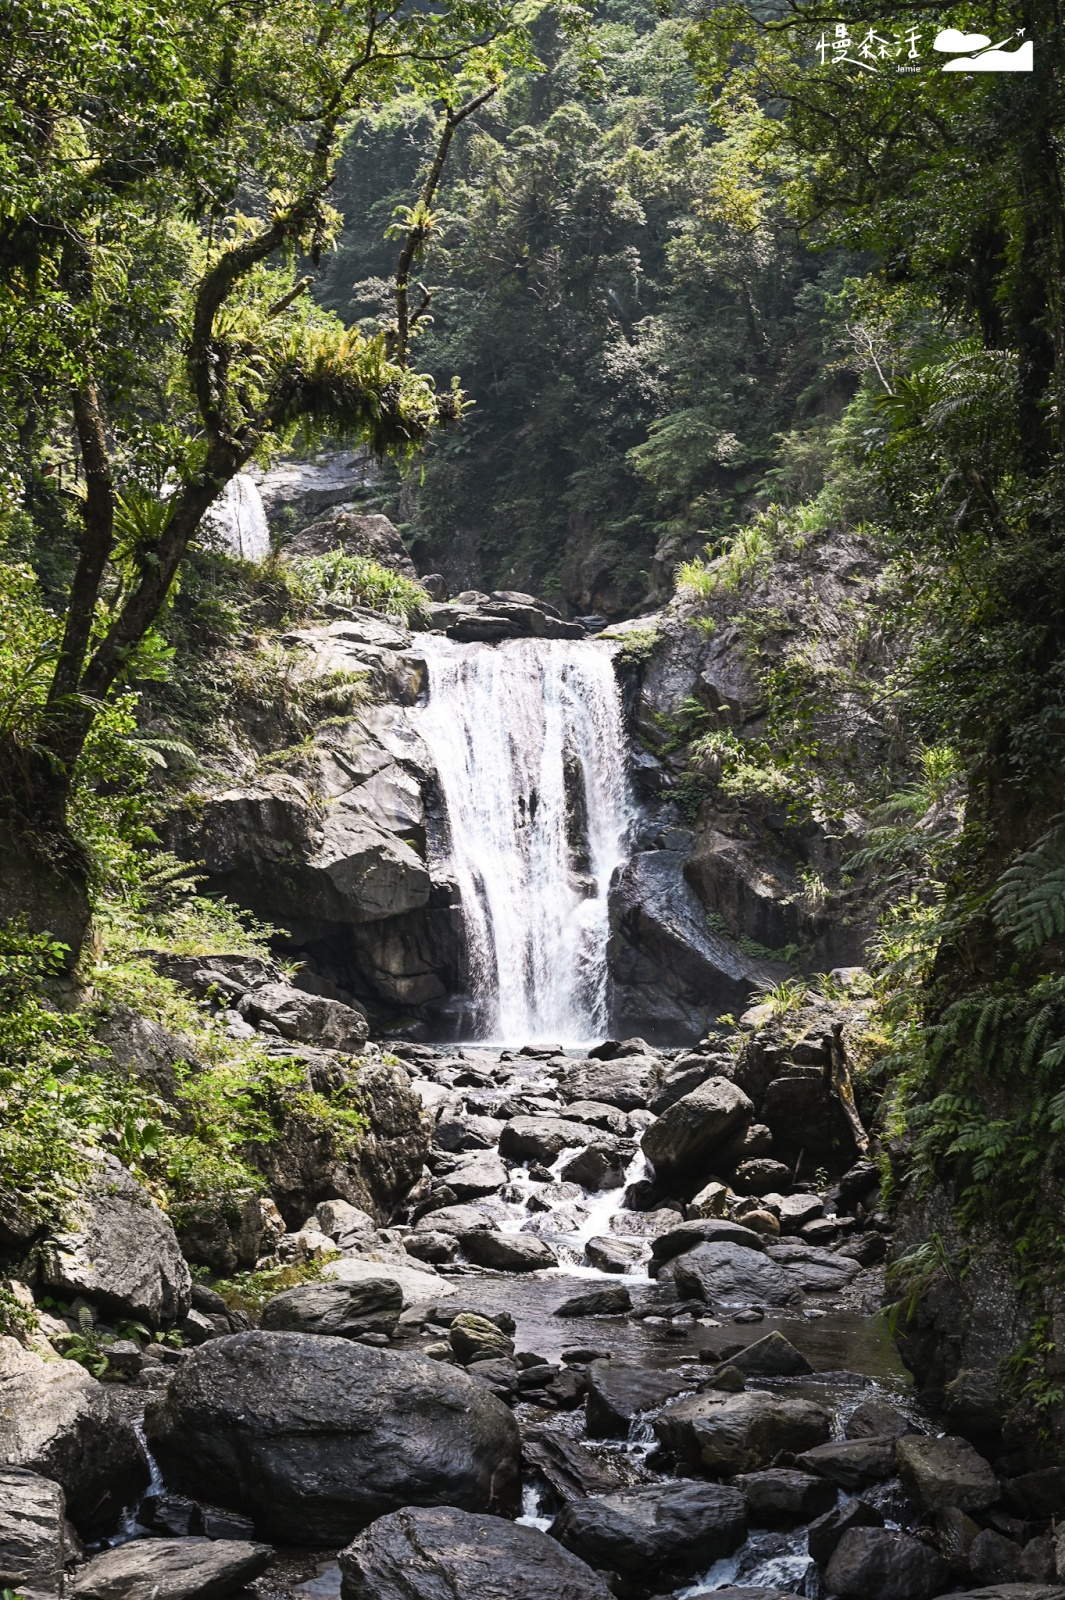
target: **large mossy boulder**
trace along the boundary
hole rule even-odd
[[[519,1491],[520,1440],[516,1422],[507,1407],[462,1371],[415,1354],[398,1354],[323,1335],[258,1331],[208,1343],[192,1353],[146,1416],[146,1435],[170,1483],[195,1497],[245,1512],[264,1536],[298,1544],[339,1545],[376,1519],[403,1506],[451,1504],[472,1511],[513,1511]]]

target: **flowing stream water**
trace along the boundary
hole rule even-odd
[[[473,1035],[513,1045],[549,1040],[575,1046],[604,1036],[609,1018],[608,897],[612,876],[627,858],[633,811],[626,770],[627,745],[610,648],[602,643],[513,639],[497,645],[463,644],[429,634],[422,641],[428,663],[429,697],[420,728],[437,764],[447,810],[451,865],[460,892],[468,946]]]
[[[228,483],[224,491],[209,509],[206,518],[229,553],[237,558],[261,564],[269,554],[270,546],[269,528],[262,500],[255,482],[248,474],[238,473]]]

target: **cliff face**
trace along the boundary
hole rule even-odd
[[[659,613],[614,626],[607,636],[620,638],[633,746],[633,777],[643,808],[635,855],[615,895],[617,958],[624,1016],[635,1015],[655,992],[662,1028],[683,1031],[734,1005],[737,974],[727,970],[717,984],[708,981],[707,966],[720,958],[722,940],[758,966],[758,976],[784,977],[790,967],[809,972],[859,963],[872,925],[866,896],[847,873],[846,863],[865,833],[867,808],[890,788],[899,757],[897,734],[884,710],[883,692],[894,654],[878,559],[873,548],[854,535],[830,534],[802,549],[787,549],[738,574],[725,557],[710,569],[710,592],[702,596],[683,590]],[[676,959],[677,942],[663,925],[671,920],[687,928],[686,948],[705,951],[704,967]]]

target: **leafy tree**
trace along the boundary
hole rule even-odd
[[[317,264],[341,222],[329,199],[341,141],[358,110],[411,92],[443,104],[448,127],[470,89],[479,90],[527,52],[504,0],[451,0],[430,10],[374,1],[324,6],[317,0],[269,0],[218,7],[208,0],[153,5],[139,0],[74,0],[60,8],[14,0],[0,19],[5,69],[0,88],[0,409],[8,517],[25,486],[30,501],[48,477],[76,479],[79,526],[58,600],[63,614],[57,639],[41,642],[49,673],[45,695],[32,698],[33,737],[5,737],[0,760],[8,807],[24,824],[63,840],[73,777],[93,721],[116,686],[152,671],[153,633],[205,511],[234,473],[295,435],[358,438],[380,455],[407,456],[462,410],[461,394],[409,369],[404,346],[348,326],[303,294],[309,280],[295,277],[299,256]]]

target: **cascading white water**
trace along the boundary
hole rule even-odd
[[[420,726],[440,774],[449,825],[452,869],[460,890],[469,954],[476,1034],[516,1045],[544,1040],[578,1045],[604,1035],[608,1018],[608,893],[613,872],[627,859],[632,806],[626,774],[625,737],[610,647],[600,642],[517,639],[494,645],[457,643],[431,634],[423,637],[429,673],[429,697]]]
[[[262,500],[255,482],[248,474],[238,473],[228,483],[224,491],[208,510],[205,518],[228,553],[240,559],[261,564],[269,554],[270,544],[269,529]]]

